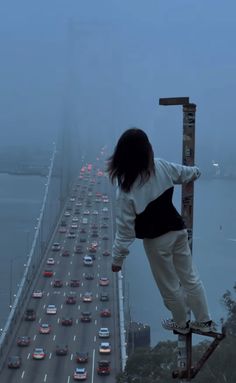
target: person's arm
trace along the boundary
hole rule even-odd
[[[195,180],[199,178],[201,174],[200,169],[196,166],[185,166],[183,165],[170,162],[165,162],[165,166],[167,166],[169,175],[170,175],[172,179],[174,184],[181,184],[190,182]]]
[[[136,216],[133,205],[131,201],[125,198],[119,198],[117,201],[116,229],[115,239],[113,244],[112,253],[112,271],[119,271],[121,268],[124,260],[129,253],[128,247],[130,246],[135,239],[135,220]]]

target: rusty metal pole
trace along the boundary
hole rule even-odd
[[[189,97],[177,97],[175,98],[163,98],[159,99],[159,104],[168,106],[171,105],[183,105],[183,136],[182,159],[183,165],[190,166],[194,166],[195,144],[195,119],[196,105],[189,103]],[[191,332],[186,335],[178,335],[178,355],[177,360],[178,370],[181,377],[181,372],[185,371],[185,377],[183,381],[181,378],[180,382],[190,382],[191,378],[192,356],[192,335]],[[182,201],[181,212],[187,228],[190,248],[192,252],[192,241],[193,219],[193,210],[194,188],[194,183],[192,182],[182,185]],[[190,318],[190,312],[189,314],[189,320]]]

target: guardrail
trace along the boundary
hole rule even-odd
[[[32,245],[25,268],[24,273],[22,278],[9,315],[3,330],[0,337],[0,370],[2,369],[4,361],[2,357],[6,355],[6,351],[13,333],[17,332],[17,327],[16,325],[19,318],[22,314],[22,308],[24,308],[26,304],[27,299],[29,290],[35,277],[37,273],[38,267],[43,257],[44,253],[41,248],[42,243],[41,232],[42,228],[43,220],[46,210],[46,206],[49,192],[56,153],[56,148],[55,143],[49,168],[48,178],[47,182],[45,186],[45,190],[42,205],[35,232]]]

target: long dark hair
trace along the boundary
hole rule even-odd
[[[140,176],[140,185],[144,184],[149,178],[152,173],[155,173],[154,156],[152,147],[145,132],[137,128],[130,128],[123,133],[119,139],[113,153],[107,163],[107,169],[111,182],[114,183],[117,179],[118,185],[124,192],[129,192],[136,179]]]

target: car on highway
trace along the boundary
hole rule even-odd
[[[88,291],[84,293],[82,297],[83,302],[92,302],[93,298],[93,296],[92,292],[88,292]]]
[[[86,238],[82,237],[81,236],[80,241],[81,243],[85,243],[87,241]]]
[[[16,369],[21,367],[21,357],[17,355],[13,355],[8,357],[8,361],[7,362],[8,368],[12,369]]]
[[[52,315],[57,313],[57,309],[55,305],[51,304],[49,304],[46,309],[46,314],[52,314]]]
[[[75,292],[69,292],[66,298],[66,304],[74,304],[76,303],[77,297]]]
[[[49,269],[45,269],[43,272],[43,276],[46,277],[52,277],[53,275],[53,270]]]
[[[100,311],[100,316],[103,317],[111,317],[111,311],[107,308],[105,308]]]
[[[61,246],[60,243],[56,242],[54,242],[52,246],[52,251],[60,251],[61,250]]]
[[[55,350],[56,355],[60,356],[64,356],[68,354],[68,345],[62,345],[64,346],[58,345],[56,347],[56,352]]]
[[[74,380],[86,380],[87,378],[87,372],[85,368],[76,368],[73,375]]]
[[[34,292],[33,290],[32,297],[35,298],[42,298],[43,296],[43,291],[39,290],[35,290]]]
[[[105,292],[102,292],[100,295],[100,301],[109,301],[109,294]]]
[[[80,281],[76,279],[72,279],[71,281],[70,279],[70,287],[79,287],[80,285]]]
[[[86,254],[83,258],[83,264],[86,266],[92,266],[93,264],[93,260],[91,256],[87,255]]]
[[[51,258],[48,258],[46,263],[48,264],[46,265],[54,265],[55,263],[55,262],[54,258],[50,257]]]
[[[108,236],[104,236],[103,235],[102,240],[109,240],[109,237]]]
[[[72,230],[70,230],[67,236],[67,238],[71,238],[72,239],[76,237],[76,232]]]
[[[88,352],[76,352],[76,362],[79,363],[87,363],[88,361],[89,356]]]
[[[61,325],[64,326],[72,326],[73,322],[73,318],[69,317],[63,317],[61,320]]]
[[[62,226],[60,228],[59,226],[58,232],[62,234],[62,233],[66,233],[67,231],[66,227]]]
[[[30,308],[26,309],[25,312],[24,319],[27,321],[32,321],[36,320],[36,313],[34,309]]]
[[[64,257],[66,257],[70,256],[70,251],[68,250],[64,250],[61,255]]]
[[[100,360],[99,362],[98,360],[97,374],[101,376],[105,376],[110,374],[111,371],[110,366],[110,361],[106,360]]]
[[[17,339],[17,345],[21,347],[24,347],[29,346],[31,339],[29,336],[18,336]]]
[[[102,286],[108,286],[109,284],[109,278],[107,277],[101,277],[99,280],[99,285]]]
[[[82,246],[80,245],[76,245],[75,249],[74,247],[74,252],[77,254],[83,254],[84,251]]]
[[[81,317],[80,318],[81,322],[91,322],[92,318],[92,316],[91,312],[90,312],[85,311],[81,313]]]
[[[105,250],[102,252],[103,257],[104,256],[110,256],[111,253],[109,252],[111,251]]]
[[[99,337],[102,338],[109,338],[110,336],[110,332],[108,328],[106,327],[101,327],[98,332]]]
[[[94,278],[94,274],[90,273],[85,273],[85,279],[88,280],[93,280]]]
[[[71,229],[74,230],[78,228],[78,224],[76,223],[72,223],[71,225]]]
[[[107,229],[108,227],[108,225],[104,223],[101,225],[102,230],[103,229]]]
[[[99,353],[102,354],[110,354],[111,352],[111,347],[109,342],[101,342],[99,348]]]
[[[46,357],[46,353],[44,349],[45,348],[38,347],[36,349],[35,347],[32,354],[32,358],[37,360],[41,360],[45,358]]]
[[[42,323],[41,325],[40,323],[39,329],[39,333],[42,334],[49,334],[51,331],[51,326],[47,323]]]
[[[72,214],[68,211],[65,211],[64,216],[66,217],[68,217]]]
[[[59,288],[63,287],[63,281],[59,279],[55,279],[53,282],[53,287]]]

